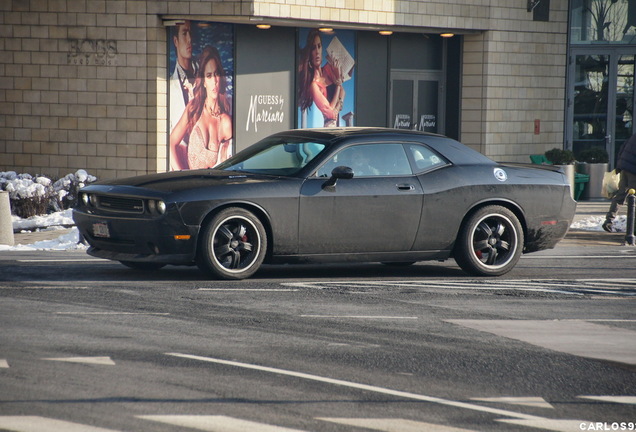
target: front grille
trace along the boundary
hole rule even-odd
[[[98,196],[98,207],[104,210],[116,212],[120,212],[136,214],[144,214],[144,201],[141,199],[110,196]]]

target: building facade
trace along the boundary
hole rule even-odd
[[[635,66],[636,52],[636,0],[571,0],[571,7],[568,70],[566,123],[566,146],[578,154],[590,148],[600,147],[607,150],[610,162],[615,162],[621,145],[635,132],[633,121]]]
[[[327,54],[338,59],[340,77],[331,80],[339,84],[344,94],[336,120],[339,125],[404,127],[443,133],[459,140],[495,160],[529,163],[529,156],[557,147],[576,146],[569,130],[574,115],[567,103],[568,46],[569,5],[567,0],[535,0],[512,2],[508,0],[319,0],[11,0],[0,3],[0,101],[0,170],[61,176],[81,168],[102,179],[178,169],[178,149],[189,143],[191,133],[172,134],[186,106],[182,98],[195,97],[184,83],[178,91],[170,88],[179,74],[178,30],[190,25],[193,60],[198,65],[210,51],[218,51],[215,74],[223,77],[223,103],[205,105],[225,126],[215,139],[218,153],[234,154],[268,133],[291,128],[322,126],[328,116],[316,116],[319,106],[304,107],[300,73],[310,34],[319,27],[325,67]],[[190,73],[191,88],[204,81],[202,68],[200,82]],[[325,90],[327,100],[335,98]]]

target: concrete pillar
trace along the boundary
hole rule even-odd
[[[5,245],[13,246],[14,244],[13,226],[12,223],[10,203],[9,197],[9,193],[5,191],[0,191],[0,244]]]

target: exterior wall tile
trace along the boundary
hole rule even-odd
[[[550,22],[534,22],[522,2],[512,3],[506,0],[256,0],[248,1],[216,0],[31,0],[9,2],[0,13],[0,102],[0,149],[3,153],[0,168],[32,172],[65,174],[85,167],[102,178],[166,170],[165,142],[167,111],[166,32],[159,15],[196,16],[212,20],[214,16],[252,15],[294,19],[387,26],[411,26],[435,29],[447,27],[458,33],[470,31],[464,38],[461,127],[461,141],[496,159],[527,162],[527,155],[563,145],[567,0],[551,0]],[[109,57],[97,57],[104,48],[104,41],[112,43]],[[534,119],[541,120],[541,135],[533,135]]]

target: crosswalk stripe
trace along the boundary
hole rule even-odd
[[[489,320],[453,319],[445,321],[450,323],[520,341],[552,350],[582,357],[598,359],[627,364],[636,365],[636,346],[634,342],[636,338],[636,331],[617,327],[598,324],[584,321],[536,320]]]
[[[579,398],[586,399],[595,400],[604,402],[624,404],[631,404],[636,405],[636,396],[578,396]]]
[[[43,360],[54,361],[66,362],[77,363],[94,364],[99,365],[115,365],[115,363],[110,357],[104,356],[100,357],[98,356],[96,357],[78,357],[56,358],[43,358]]]
[[[0,416],[0,429],[9,430],[16,432],[40,432],[44,431],[49,432],[118,432],[112,429],[108,429],[81,424],[38,416]]]
[[[276,426],[220,415],[142,415],[136,417],[141,419],[154,421],[181,427],[185,427],[207,432],[244,432],[248,431],[271,432],[305,432],[300,430]]]
[[[382,432],[473,432],[472,430],[416,421],[403,419],[369,418],[316,418],[319,420],[331,422],[339,424],[369,429]]]
[[[591,423],[590,422],[578,420],[567,420],[555,419],[542,418],[538,419],[498,419],[495,421],[511,424],[519,425],[534,428],[560,432],[569,432],[581,430],[581,424]]]
[[[607,279],[582,279],[564,280],[556,279],[482,280],[465,279],[461,280],[421,280],[399,281],[329,281],[307,282],[288,282],[281,285],[307,289],[341,289],[346,290],[350,293],[355,293],[359,291],[385,288],[416,289],[441,289],[445,290],[454,289],[458,290],[493,291],[512,290],[519,291],[552,293],[579,296],[590,295],[608,295],[632,297],[636,296],[636,279],[605,278]]]
[[[492,397],[490,398],[471,398],[472,400],[488,402],[503,403],[515,405],[519,405],[535,407],[546,408],[554,409],[555,408],[541,397]]]
[[[9,368],[9,365],[6,359],[0,359],[0,368]]]

